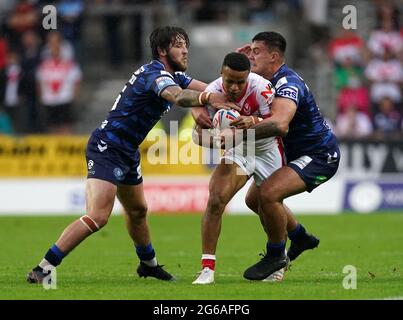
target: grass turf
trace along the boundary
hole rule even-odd
[[[56,216],[36,217],[0,217],[0,239],[2,246],[0,253],[0,299],[151,299],[155,300],[174,299],[193,300],[216,299],[257,299],[366,299],[403,298],[403,214],[382,213],[370,215],[345,214],[333,216],[298,216],[299,221],[322,240],[319,248],[305,253],[294,261],[283,282],[277,283],[250,282],[242,278],[243,271],[259,259],[258,253],[265,248],[265,238],[256,216],[224,216],[222,231],[217,253],[216,284],[208,286],[196,286],[191,284],[200,268],[200,215],[150,215],[149,220],[153,241],[159,262],[166,265],[167,270],[177,276],[178,281],[169,283],[149,278],[141,279],[134,273],[138,263],[131,241],[125,229],[123,216],[113,216],[106,227],[86,240],[67,257],[57,271],[57,290],[46,290],[41,286],[28,284],[25,279],[27,272],[41,260],[44,254],[57,238],[65,226],[77,218]],[[345,275],[342,268],[347,265],[354,265],[357,270],[357,289],[344,290],[342,283]]]

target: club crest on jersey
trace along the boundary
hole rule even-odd
[[[250,115],[251,113],[251,105],[250,107],[249,103],[246,102],[243,107],[242,109],[242,113],[245,115]]]
[[[113,173],[118,180],[122,180],[123,176],[123,171],[119,168],[115,168],[113,171]]]

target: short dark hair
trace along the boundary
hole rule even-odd
[[[280,34],[275,32],[261,32],[257,34],[256,34],[252,40],[252,42],[255,41],[263,41],[268,48],[275,49],[283,56],[284,56],[286,49],[286,41],[284,37]]]
[[[170,47],[175,40],[178,36],[183,38],[186,42],[186,46],[189,47],[190,41],[189,43],[189,38],[185,30],[179,27],[167,26],[159,27],[153,30],[150,36],[150,43],[152,54],[153,59],[158,59],[159,57],[158,48],[168,51]]]
[[[225,56],[222,66],[223,67],[227,66],[231,69],[237,71],[249,71],[251,68],[250,62],[246,55],[239,53],[235,52],[231,52]]]

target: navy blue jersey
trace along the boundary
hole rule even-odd
[[[286,137],[283,138],[287,160],[291,161],[303,155],[312,154],[325,153],[334,149],[337,145],[337,141],[335,136],[327,124],[317,105],[311,92],[301,77],[294,71],[289,68],[284,64],[280,68],[270,80],[276,90],[275,96],[290,99],[296,103],[297,108],[296,113],[289,126],[289,131]]]
[[[159,60],[153,60],[149,64],[145,64],[136,71],[120,93],[108,115],[107,119],[103,122],[101,126],[94,131],[93,135],[101,139],[105,142],[116,147],[121,151],[129,155],[134,154],[138,147],[155,124],[161,119],[162,115],[170,110],[173,104],[164,99],[160,96],[162,91],[170,86],[179,86],[185,89],[193,79],[182,72],[177,72],[173,75],[166,71],[164,66]]]

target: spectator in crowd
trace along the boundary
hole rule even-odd
[[[337,136],[341,138],[360,138],[367,137],[372,134],[373,128],[371,120],[367,114],[358,110],[356,106],[352,104],[345,112],[338,115],[336,120],[336,124],[335,128]]]
[[[363,66],[363,53],[365,46],[364,42],[361,37],[356,34],[354,30],[350,30],[342,28],[339,35],[330,41],[329,48],[329,55],[332,62],[335,66],[341,65],[348,61],[355,66]]]
[[[366,68],[365,73],[366,76],[371,83],[370,92],[371,101],[374,103],[379,103],[382,98],[386,96],[392,99],[396,103],[400,103],[402,99],[401,94],[401,85],[403,82],[403,70],[402,63],[395,57],[394,52],[390,46],[385,45],[383,52],[383,59],[377,58],[370,61]]]
[[[39,91],[40,101],[44,110],[46,122],[46,127],[49,133],[56,134],[72,134],[73,112],[73,106],[78,94],[79,87],[81,79],[81,70],[74,60],[66,58],[62,56],[62,46],[63,40],[60,34],[56,31],[49,34],[47,40],[47,45],[51,54],[43,60],[38,69],[37,74],[37,79],[39,87]]]
[[[0,108],[0,135],[3,134],[11,134],[13,133],[13,129],[12,124],[7,114],[3,111],[1,107]]]
[[[7,55],[5,68],[0,72],[0,105],[2,105],[4,110],[8,115],[16,131],[21,131],[21,121],[22,117],[21,110],[20,87],[20,83],[22,75],[22,72],[17,52],[13,51],[9,51]]]
[[[3,36],[1,28],[0,29],[0,71],[5,67],[6,63],[7,45],[6,39]]]
[[[38,13],[32,1],[26,0],[19,0],[9,16],[6,24],[8,36],[8,40],[11,47],[16,48],[20,47],[20,42],[22,34],[26,31],[31,30],[36,30],[40,26]]]
[[[83,0],[60,0],[57,6],[57,10],[59,17],[58,23],[60,27],[60,31],[64,39],[68,40],[74,48],[74,51],[79,57],[80,47],[81,29],[82,25],[84,8],[84,4]]]
[[[21,93],[25,108],[24,132],[31,133],[36,133],[42,130],[39,122],[36,91],[36,73],[40,60],[40,51],[41,41],[38,34],[33,31],[27,31],[22,35],[21,44],[21,66],[23,71],[23,75],[21,81]]]
[[[401,125],[402,119],[402,115],[396,107],[392,100],[388,96],[381,99],[378,107],[379,111],[374,115],[374,119],[375,137],[381,139],[398,138],[402,138],[402,131]]]
[[[371,32],[369,40],[367,45],[372,55],[377,56],[383,56],[386,49],[391,50],[394,55],[399,55],[403,49],[403,41],[401,36],[399,32],[399,26],[398,19],[395,18],[394,9],[391,7],[386,5],[382,5],[380,11],[378,11],[378,27]]]

